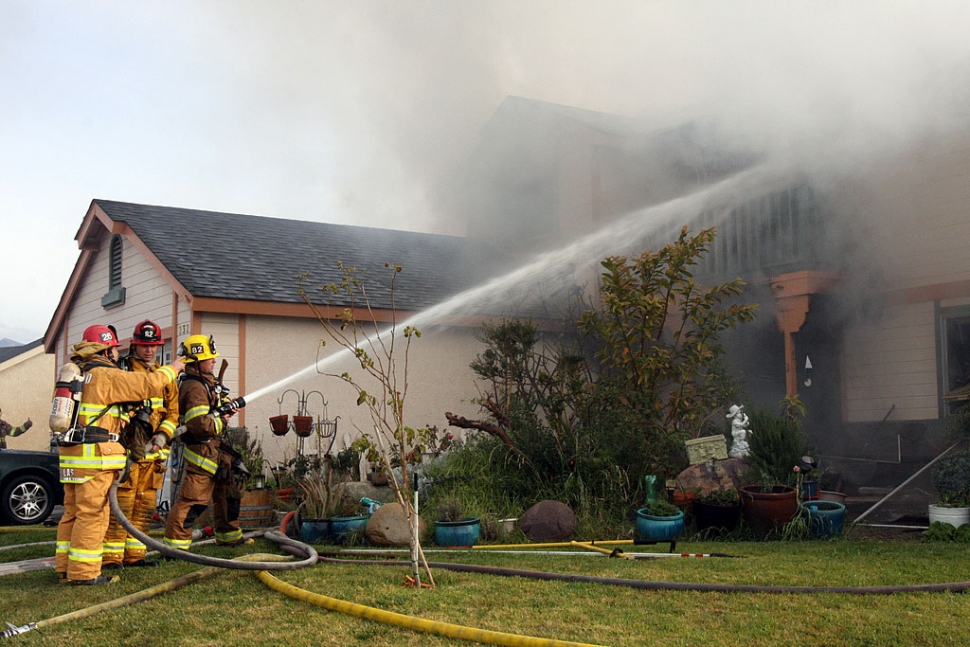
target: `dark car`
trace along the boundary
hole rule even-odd
[[[0,522],[13,525],[25,525],[42,523],[53,511],[55,506],[63,503],[63,488],[59,481],[58,454],[54,452],[0,449]]]

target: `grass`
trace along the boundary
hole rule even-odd
[[[970,596],[948,593],[915,593],[879,595],[659,592],[593,584],[554,582],[435,570],[436,590],[417,591],[403,587],[406,568],[398,566],[319,564],[308,569],[276,573],[281,580],[310,591],[395,612],[497,631],[601,645],[774,645],[784,642],[817,645],[942,645],[963,643],[970,606]],[[275,593],[250,572],[226,572],[130,607],[43,628],[12,639],[23,645],[246,645],[439,646],[470,643],[406,630],[330,611]],[[833,541],[708,543],[679,542],[678,551],[730,553],[741,558],[627,560],[588,556],[511,555],[485,551],[428,554],[429,559],[563,573],[645,580],[777,585],[896,585],[970,580],[970,564],[964,544],[871,540],[858,537]],[[187,562],[167,562],[159,568],[124,570],[120,584],[84,589],[57,585],[51,570],[0,577],[0,620],[18,625],[61,615],[153,586],[200,568]],[[0,546],[53,539],[53,529],[34,527],[26,529],[0,528]],[[52,545],[0,551],[0,563],[52,555]],[[204,553],[225,557],[251,551],[210,547]],[[258,540],[254,552],[277,552],[271,543]],[[664,550],[666,544],[628,549]]]

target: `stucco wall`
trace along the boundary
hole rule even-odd
[[[29,417],[34,424],[32,428],[22,435],[7,439],[7,448],[18,449],[48,450],[50,441],[50,432],[48,423],[51,407],[51,395],[55,379],[54,366],[54,356],[45,354],[42,344],[0,364],[0,392],[2,396],[0,417],[13,426],[21,426]]]
[[[318,321],[250,316],[246,319],[247,397],[254,394],[256,398],[249,401],[245,410],[245,425],[261,442],[267,459],[274,462],[295,456],[299,439],[291,432],[280,438],[270,432],[269,418],[285,412],[291,417],[296,414],[301,394],[307,393],[307,412],[315,416],[323,413],[320,395],[309,393],[318,390],[327,402],[328,418],[339,416],[337,447],[358,436],[357,428],[370,429],[372,425],[365,409],[356,405],[356,392],[339,378],[317,374],[314,366],[319,348],[322,357],[332,358],[320,365],[328,372],[339,374],[347,370],[356,379],[362,376],[359,366],[348,353],[341,353],[335,343],[329,340],[326,347],[320,348],[320,340],[328,337]],[[416,427],[432,423],[442,430],[448,426],[443,413],[449,411],[470,416],[476,416],[477,407],[468,401],[478,395],[469,363],[482,348],[471,328],[445,328],[434,330],[422,330],[422,337],[413,341],[410,354],[408,391],[405,414],[407,425]],[[284,380],[305,369],[310,369],[293,381]],[[401,352],[404,347],[399,345],[395,351]],[[297,391],[284,394],[289,388]]]

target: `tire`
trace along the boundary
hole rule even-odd
[[[0,512],[9,524],[16,525],[28,525],[42,523],[52,512],[54,508],[54,490],[50,483],[39,476],[28,475],[15,478],[3,488],[2,499],[0,499]]]

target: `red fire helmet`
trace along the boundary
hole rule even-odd
[[[107,325],[97,324],[88,327],[84,332],[82,338],[86,342],[92,342],[102,344],[108,347],[116,347],[120,345],[115,334]]]
[[[154,322],[147,319],[137,324],[132,335],[131,342],[133,344],[153,346],[164,344],[161,328]]]

